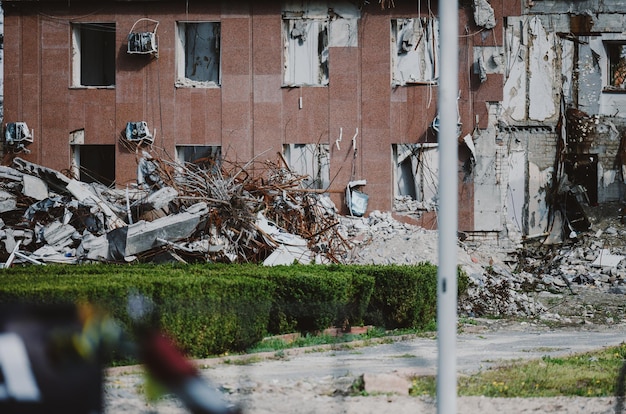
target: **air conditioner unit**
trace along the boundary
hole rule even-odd
[[[157,55],[158,53],[156,32],[159,22],[151,19],[143,18],[136,21],[127,37],[127,54],[148,54]],[[142,21],[146,21],[155,25],[153,31],[135,31],[135,27]]]
[[[5,147],[14,152],[30,152],[25,148],[33,142],[33,133],[29,129],[25,122],[14,122],[12,123],[7,123],[5,127],[5,142],[4,140]]]
[[[127,53],[132,54],[157,54],[157,50],[156,33],[152,32],[138,32],[134,33],[129,33],[128,38],[128,44]]]
[[[138,143],[146,141],[153,144],[153,137],[148,128],[147,122],[143,121],[137,122],[128,122],[126,128],[126,139],[131,142],[135,142]]]

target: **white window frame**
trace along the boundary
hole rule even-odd
[[[400,18],[391,20],[391,64],[392,82],[393,86],[416,84],[425,84],[436,85],[439,77],[439,22],[436,17],[429,18]]]
[[[328,60],[330,36],[330,23],[328,18],[306,18],[295,16],[283,16],[284,67],[284,77],[283,81],[285,86],[327,86],[329,82]]]
[[[116,26],[115,22],[86,22],[84,23],[75,23],[71,25],[72,43],[72,64],[71,83],[72,87],[83,87],[87,88],[91,87],[98,88],[110,88],[115,87],[116,68],[116,47],[114,43],[113,48],[114,52],[110,58],[112,59],[113,71],[113,82],[109,84],[86,84],[82,78],[82,63],[83,57],[82,48],[83,40],[81,37],[81,30],[83,27],[90,26],[96,27],[101,24],[103,31],[108,31],[110,25],[113,29],[113,41],[115,44],[116,34],[115,36]]]
[[[177,74],[176,87],[219,87],[221,83],[221,23],[217,21],[178,21],[176,24],[176,64]],[[216,36],[211,38],[214,42],[212,53],[205,55],[204,61],[216,56],[218,60],[217,65],[217,69],[210,70],[206,79],[195,79],[187,76],[186,34],[187,28],[193,25],[202,25],[207,23]]]

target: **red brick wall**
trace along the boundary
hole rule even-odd
[[[281,2],[246,3],[194,2],[186,9],[185,2],[70,2],[29,4],[21,11],[7,4],[5,22],[5,121],[24,121],[35,130],[35,142],[27,159],[60,170],[68,168],[70,161],[68,137],[70,131],[85,128],[86,144],[117,145],[116,163],[117,183],[122,186],[136,179],[136,155],[117,143],[127,121],[145,120],[156,133],[155,146],[162,146],[172,155],[176,144],[221,145],[228,158],[242,162],[264,152],[264,158],[274,159],[284,143],[328,143],[331,147],[331,186],[333,200],[343,208],[343,191],[349,179],[366,179],[370,210],[391,210],[393,201],[391,144],[423,141],[437,112],[437,86],[420,85],[391,89],[390,60],[390,17],[417,17],[415,4],[398,5],[395,9],[381,10],[374,2],[365,8],[359,24],[358,47],[334,48],[330,50],[329,87],[282,88]],[[177,20],[213,20],[221,22],[221,88],[175,88],[175,33]],[[71,88],[71,44],[70,21],[85,22],[117,22],[117,60],[116,87],[108,89]],[[472,132],[475,122],[474,113],[480,113],[480,128],[486,120],[485,101],[501,99],[501,77],[491,76],[487,84],[476,86],[471,79],[472,46],[501,44],[502,15],[511,12],[506,8],[494,6],[498,21],[497,29],[483,35],[461,38],[459,82],[461,93],[460,109],[465,133]],[[139,17],[158,19],[159,59],[126,54],[126,35]],[[472,183],[460,179],[460,229],[472,230],[473,212]],[[464,35],[466,26],[473,30],[470,11],[460,11],[459,33]],[[441,167],[459,172],[466,155],[461,151],[459,165]],[[350,140],[358,128],[356,157]],[[334,144],[343,128],[343,140],[338,148]],[[424,5],[422,15],[428,12]]]

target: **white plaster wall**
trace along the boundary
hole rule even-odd
[[[503,229],[502,180],[502,153],[498,150],[499,146],[495,142],[495,129],[492,128],[481,131],[475,136],[474,143],[476,150],[476,162],[474,168],[474,226],[476,231],[500,231]]]
[[[516,17],[512,17],[508,19],[509,25],[506,27],[505,40],[506,68],[502,107],[502,114],[503,118],[513,121],[523,121],[526,117],[527,62],[526,59],[527,51],[522,38],[520,28],[526,19]]]
[[[545,233],[548,222],[548,207],[545,202],[546,188],[551,184],[552,168],[540,170],[536,164],[529,162],[528,165],[528,236]]]
[[[528,90],[529,100],[529,105],[528,116],[530,120],[537,121],[543,121],[556,117],[558,105],[556,100],[555,87],[555,66],[559,66],[554,54],[555,36],[553,33],[547,33],[543,27],[541,20],[537,18],[530,19],[528,28],[531,40],[530,44],[529,63],[529,86]]]

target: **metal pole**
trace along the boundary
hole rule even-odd
[[[439,231],[438,248],[438,289],[437,312],[438,342],[437,409],[438,414],[451,414],[457,411],[456,335],[457,323],[457,207],[458,176],[457,133],[458,115],[457,104],[458,88],[458,0],[441,0],[439,4],[440,26],[440,72],[438,85],[439,143],[439,198],[438,227]]]

